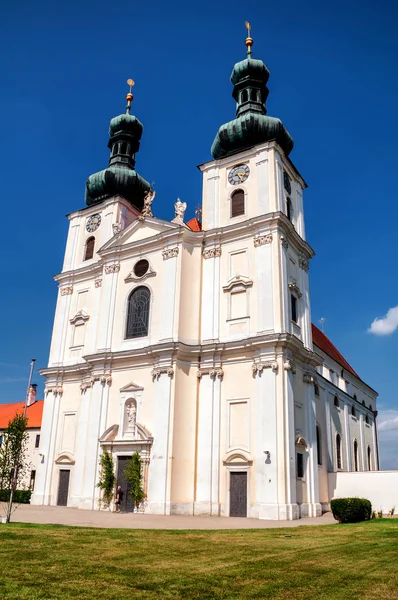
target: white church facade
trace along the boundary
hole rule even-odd
[[[238,117],[220,128],[212,147],[213,160],[200,166],[203,176],[202,218],[184,222],[185,203],[175,202],[176,218],[169,222],[156,218],[156,197],[149,184],[135,172],[135,160],[143,125],[130,113],[131,92],[126,113],[111,120],[109,145],[111,156],[108,168],[91,176],[86,183],[86,207],[69,215],[70,224],[62,272],[56,278],[59,288],[48,368],[42,371],[46,381],[41,440],[43,458],[36,475],[33,503],[95,509],[99,507],[99,456],[105,448],[113,454],[118,481],[124,485],[123,470],[127,459],[137,450],[143,459],[147,513],[161,514],[245,516],[269,519],[295,519],[301,516],[318,516],[329,505],[328,471],[377,470],[376,392],[365,384],[325,336],[311,324],[308,264],[314,253],[305,236],[303,194],[306,184],[288,156],[294,143],[280,120],[266,116],[268,71],[262,61],[251,58],[252,39],[247,38],[248,58],[236,64],[231,77]]]

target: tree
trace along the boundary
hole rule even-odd
[[[105,449],[102,454],[100,458],[100,467],[101,465],[100,478],[99,482],[97,485],[102,491],[102,501],[105,508],[109,507],[111,501],[113,497],[116,479],[114,473],[114,461],[112,455]]]
[[[9,522],[11,514],[14,495],[16,490],[26,474],[28,466],[26,454],[27,450],[28,432],[26,431],[27,423],[27,417],[22,414],[17,414],[13,419],[9,421],[8,426],[3,435],[3,439],[0,448],[0,490],[2,493],[2,497],[6,496],[8,503],[6,521]]]
[[[130,492],[129,492],[133,502],[133,506],[138,510],[139,506],[145,498],[145,493],[143,488],[142,465],[142,461],[140,455],[136,451],[128,462],[124,472],[125,476],[130,488]]]

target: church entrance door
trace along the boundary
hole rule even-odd
[[[70,474],[70,470],[65,470],[61,469],[59,475],[59,484],[58,491],[57,506],[67,506],[68,495],[69,485]]]
[[[247,472],[230,472],[230,517],[247,517]]]
[[[130,493],[130,487],[125,476],[124,472],[127,466],[128,461],[131,460],[131,456],[117,456],[117,481],[116,486],[120,485],[124,494],[122,503],[121,508],[122,511],[133,512],[133,505]]]

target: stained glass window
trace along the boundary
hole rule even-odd
[[[150,291],[145,287],[142,286],[135,288],[129,297],[128,304],[128,312],[126,332],[126,338],[133,338],[147,336],[148,334],[149,313],[150,301]]]

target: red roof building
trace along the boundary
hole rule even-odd
[[[19,413],[23,414],[25,403],[23,402],[16,402],[18,403],[4,404],[0,404],[0,429],[6,429],[10,421]],[[27,428],[40,428],[41,426],[44,402],[43,400],[39,400],[27,408],[27,413],[28,421]]]

